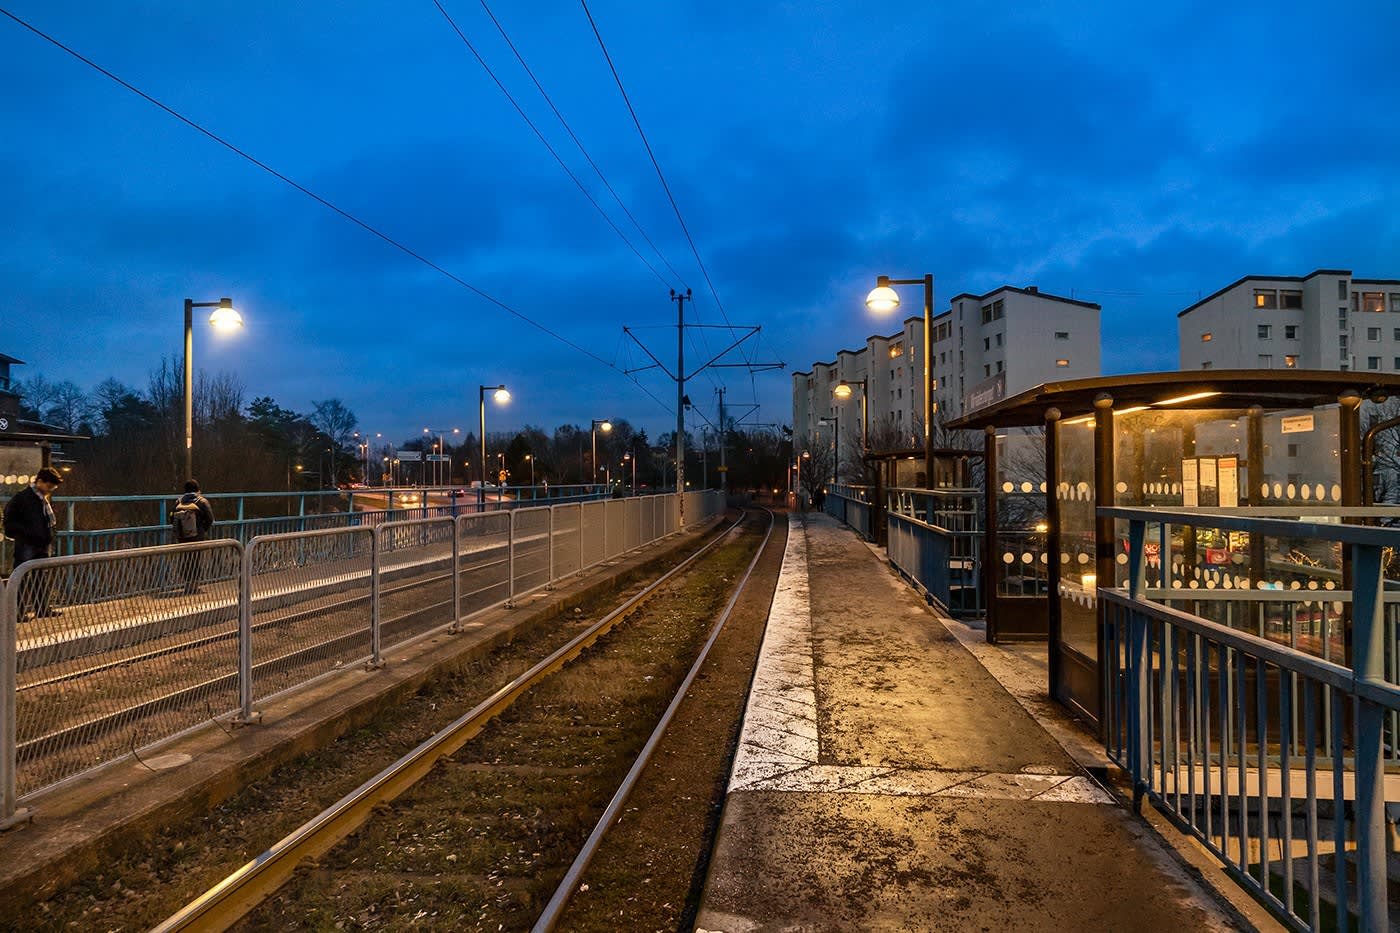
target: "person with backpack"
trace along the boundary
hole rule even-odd
[[[185,492],[177,501],[171,515],[172,530],[177,545],[206,540],[215,521],[211,503],[201,494],[198,482],[190,478],[184,485]],[[201,562],[197,551],[177,557],[186,594],[197,593]]]

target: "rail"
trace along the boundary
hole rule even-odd
[[[253,722],[260,703],[355,665],[379,666],[386,649],[459,624],[470,615],[511,601],[679,530],[681,504],[688,524],[714,517],[725,509],[721,494],[712,491],[627,498],[257,536],[246,543],[225,540],[43,558],[22,564],[0,591],[0,828],[28,816],[18,805],[44,790],[226,716]]]
[[[1395,756],[1400,689],[1394,682],[1396,637],[1385,611],[1384,559],[1400,542],[1400,530],[1213,512],[1100,507],[1097,514],[1127,525],[1127,548],[1121,578],[1091,590],[1103,602],[1106,746],[1109,756],[1128,771],[1138,798],[1145,796],[1220,859],[1234,879],[1294,929],[1389,929],[1387,848],[1400,791],[1400,777],[1386,768]],[[1201,599],[1200,590],[1148,589],[1151,529],[1159,529],[1158,542],[1170,542],[1173,528],[1209,527],[1265,538],[1332,543],[1349,549],[1350,590],[1325,593],[1325,602],[1350,604],[1349,620],[1338,608],[1340,624],[1350,628],[1350,667],[1258,631],[1236,628],[1166,604],[1162,598]],[[1317,591],[1235,592],[1241,596],[1320,602]]]

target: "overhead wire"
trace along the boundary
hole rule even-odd
[[[670,288],[675,286],[663,277],[626,236],[574,173],[524,110],[460,28],[439,0],[432,1],[460,39],[517,112],[563,170],[619,237],[637,257],[652,273],[663,286]]]
[[[342,208],[154,97],[5,8],[0,6],[0,13],[25,29],[96,71],[189,127],[370,234],[512,316],[608,368],[621,373],[617,366],[491,294],[473,285],[410,247]],[[627,377],[668,413],[674,414],[674,410],[634,378]]]
[[[718,310],[736,340],[738,336],[690,232],[628,94],[589,8],[586,0],[580,0],[584,12],[647,153],[679,224]],[[741,343],[738,348],[746,363],[752,366],[752,361]],[[757,393],[751,368],[750,377],[756,402]]]
[[[688,287],[684,277],[674,267],[656,245],[621,198],[554,102],[485,0],[478,1],[523,69],[603,185],[643,239],[660,260],[684,287]]]

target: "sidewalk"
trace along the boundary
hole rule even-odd
[[[792,515],[790,533],[696,928],[710,931],[875,929],[1162,930],[1232,929],[1232,921],[1070,757],[858,538],[823,514]]]

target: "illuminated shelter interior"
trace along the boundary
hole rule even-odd
[[[1097,587],[1126,584],[1126,524],[1096,515],[1097,507],[1115,506],[1175,509],[1339,509],[1363,505],[1361,406],[1400,395],[1400,373],[1295,370],[1222,370],[1131,374],[1044,384],[957,419],[948,428],[983,430],[986,467],[983,568],[988,640],[1047,639],[1050,695],[1091,720],[1099,721],[1105,644]],[[1195,533],[1147,571],[1158,586],[1178,594],[1199,586],[1245,588],[1269,586],[1264,541],[1197,540]],[[1347,571],[1338,548],[1337,566],[1314,568],[1341,581]],[[1036,573],[1043,575],[1039,586],[1015,586]],[[1021,447],[1020,457],[1008,457],[1009,444]]]

